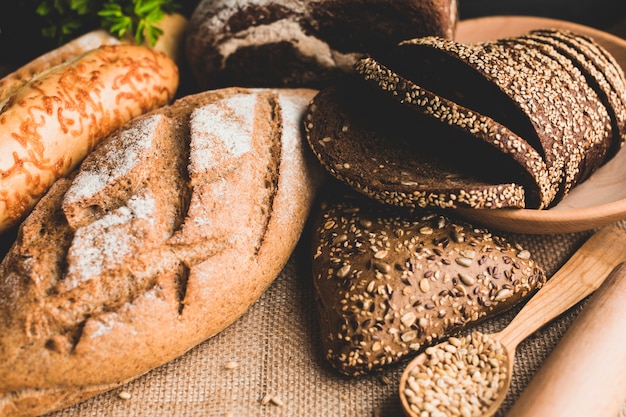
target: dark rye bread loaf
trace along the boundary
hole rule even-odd
[[[232,323],[261,295],[285,265],[300,236],[314,197],[323,176],[301,136],[301,115],[314,90],[249,90],[232,88],[191,95],[134,120],[103,141],[72,176],[58,181],[20,227],[16,241],[0,266],[0,416],[33,416],[59,409],[115,387],[173,359]]]
[[[553,198],[545,175],[546,169],[540,154],[525,141],[505,127],[470,110],[435,96],[425,89],[411,91],[413,100],[436,100],[422,116],[357,80],[350,80],[324,89],[317,94],[309,106],[305,118],[306,136],[309,144],[320,161],[331,174],[366,195],[388,204],[406,207],[434,207],[445,208],[458,207],[483,208],[521,207],[546,204]],[[402,89],[401,80],[393,80],[394,89]]]
[[[401,42],[394,60],[387,64],[395,71],[419,85],[427,85],[440,95],[445,96],[449,90],[457,90],[463,97],[463,104],[506,125],[533,144],[545,159],[550,180],[557,192],[555,201],[560,200],[578,180],[579,167],[583,159],[595,170],[595,162],[604,160],[607,143],[612,137],[607,110],[582,74],[567,57],[547,45],[532,42],[523,37],[473,44],[466,44],[432,37]],[[477,95],[466,91],[466,71],[475,71],[481,76],[483,84],[488,83],[498,88],[491,91],[498,95]],[[432,60],[434,68],[428,71],[415,72],[415,66],[427,60]],[[419,79],[422,73],[437,74],[437,80]],[[449,70],[455,61],[462,63],[454,73]],[[440,93],[438,86],[445,83],[445,90]],[[508,111],[497,110],[501,106]]]
[[[441,103],[451,102],[474,112],[476,117],[491,119],[485,128],[489,131],[496,123],[505,126],[533,147],[543,158],[546,171],[535,175],[546,180],[549,188],[543,193],[539,206],[527,197],[526,208],[548,208],[563,199],[573,187],[586,179],[617,152],[623,143],[625,110],[620,92],[615,86],[623,85],[624,74],[607,52],[587,38],[568,33],[562,35],[557,31],[544,31],[522,36],[472,44],[465,44],[437,37],[425,37],[404,41],[382,63],[371,57],[364,57],[356,65],[357,72],[367,81],[397,101],[423,115],[427,114],[445,123],[455,125],[456,115],[446,111],[440,111]],[[587,50],[562,47],[559,37],[567,37],[586,46]],[[484,136],[484,130],[476,129],[471,133],[478,137]]]
[[[626,80],[622,69],[613,56],[608,53],[603,47],[586,36],[573,33],[569,31],[544,29],[534,31],[525,37],[529,38],[537,42],[542,42],[555,48],[562,54],[566,56],[583,72],[589,83],[598,94],[607,109],[611,118],[613,134],[613,139],[608,150],[608,157],[612,157],[621,147],[626,137]]]
[[[285,1],[269,0],[202,0],[197,5],[188,23],[185,51],[190,67],[198,84],[205,89],[232,85],[260,87],[303,86],[318,86],[352,71],[353,63],[364,53],[381,54],[404,39],[428,35],[452,38],[457,20],[457,0],[408,0],[398,1],[374,0],[289,0]]]
[[[415,354],[441,339],[512,307],[529,296],[545,282],[546,276],[528,251],[498,235],[443,215],[424,211],[410,212],[379,204],[365,197],[347,196],[321,205],[314,210],[312,259],[314,280],[320,319],[321,336],[326,359],[341,373],[351,376],[362,375],[400,361]]]

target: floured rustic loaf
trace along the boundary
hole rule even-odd
[[[438,37],[423,37],[401,42],[395,51],[381,60],[375,57],[364,57],[356,64],[357,72],[377,89],[418,114],[440,124],[441,132],[438,136],[415,134],[415,143],[435,140],[445,142],[450,131],[464,132],[466,141],[477,140],[498,143],[501,152],[520,155],[527,160],[528,145],[541,156],[545,167],[541,167],[534,162],[525,164],[533,169],[533,182],[517,182],[527,192],[524,205],[512,207],[549,208],[562,200],[572,188],[589,177],[595,170],[615,155],[623,143],[626,130],[626,101],[624,72],[606,50],[589,38],[566,31],[540,30],[522,36],[472,44],[466,44]],[[473,154],[473,163],[478,166],[494,166],[490,156]],[[521,149],[519,140],[512,141],[502,135],[501,126],[505,127],[526,144]],[[478,208],[488,207],[459,201],[448,205]],[[384,189],[377,187],[371,193],[384,201]],[[410,196],[415,187],[407,186],[402,190],[403,196]],[[439,193],[439,187],[432,186],[430,192]],[[412,201],[413,205],[421,205],[420,201]],[[502,207],[491,203],[492,208]]]
[[[297,242],[323,174],[301,139],[301,114],[315,91],[224,89],[192,95],[136,119],[106,139],[84,162],[71,178],[58,180],[21,226],[16,242],[0,265],[0,414],[4,416],[33,416],[61,408],[124,383],[180,355],[233,322],[261,295],[282,269]]]
[[[545,282],[546,277],[529,252],[501,236],[434,212],[417,211],[412,212],[381,204],[363,196],[349,193],[325,201],[315,210],[312,249],[313,274],[320,318],[321,336],[326,359],[341,373],[351,376],[362,375],[400,361],[415,354],[442,338],[510,308],[527,298]]]
[[[213,88],[233,85],[277,87],[286,86],[317,86],[351,72],[354,62],[364,53],[382,54],[402,40],[421,36],[432,35],[449,38],[453,36],[458,17],[456,0],[405,0],[398,2],[383,0],[281,0],[202,0],[197,5],[188,24],[186,44],[186,55],[194,77],[202,88]]]

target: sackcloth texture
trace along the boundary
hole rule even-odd
[[[180,358],[156,369],[119,388],[52,414],[47,417],[102,416],[152,417],[160,416],[185,417],[397,417],[404,416],[398,394],[398,383],[406,361],[365,377],[349,378],[340,375],[326,363],[321,348],[319,327],[310,266],[309,247],[309,231],[305,231],[297,248],[284,269],[271,286],[242,317],[222,332],[194,348]],[[520,344],[517,350],[512,384],[506,400],[497,416],[504,416],[515,400],[584,306],[585,299]],[[501,234],[520,243],[532,252],[534,257],[550,277],[594,231],[552,235]],[[507,324],[521,307],[517,307],[474,327],[485,332],[496,332]],[[626,220],[616,224],[626,231]],[[122,392],[130,394],[130,398],[123,399]]]

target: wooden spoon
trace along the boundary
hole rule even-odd
[[[561,415],[571,417],[617,417],[626,398],[626,323],[624,319],[626,312],[626,263],[617,266],[602,285],[591,297],[562,338],[526,387],[508,413],[506,417],[552,417]]]
[[[527,303],[513,320],[501,331],[491,335],[474,332],[466,337],[454,338],[428,348],[409,363],[401,376],[399,388],[401,401],[406,415],[410,417],[420,417],[420,411],[439,411],[441,416],[492,416],[499,408],[504,400],[510,386],[516,347],[521,341],[595,291],[614,268],[626,260],[626,233],[614,226],[607,226],[595,233]]]

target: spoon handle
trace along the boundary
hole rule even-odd
[[[607,226],[594,233],[526,304],[511,322],[497,335],[500,342],[513,350],[521,341],[595,291],[618,264],[626,260],[626,233],[614,226]]]
[[[537,372],[507,415],[507,417],[550,417],[557,416],[580,417],[617,417],[626,397],[626,322],[624,318],[626,314],[626,264],[620,264],[609,276],[601,286],[591,297],[565,334]]]

